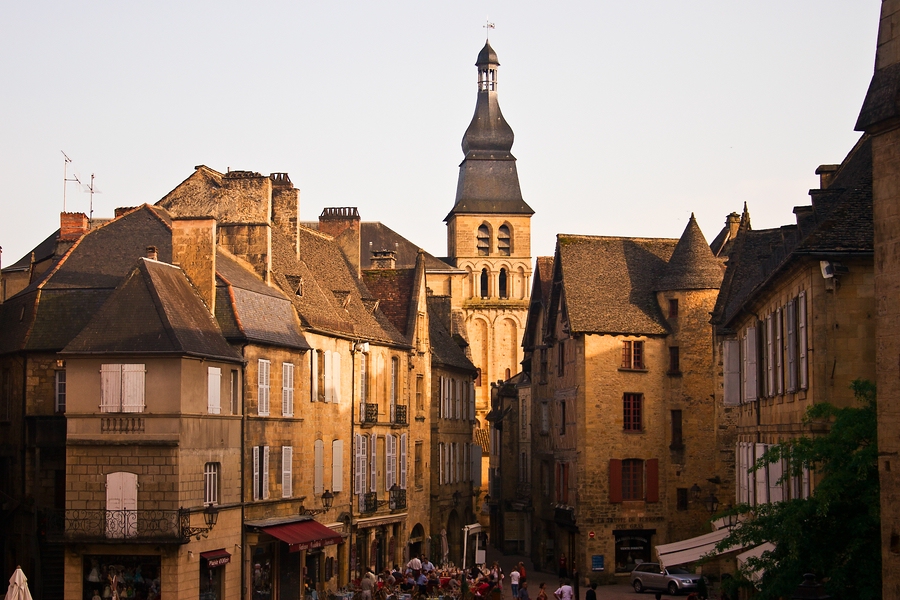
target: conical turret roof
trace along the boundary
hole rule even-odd
[[[487,40],[485,45],[477,57],[476,66],[481,66],[491,64],[499,66],[498,58],[496,53]]]
[[[685,290],[698,289],[719,289],[723,276],[723,267],[721,263],[713,254],[692,213],[688,223],[672,254],[665,271],[657,286],[657,291]]]

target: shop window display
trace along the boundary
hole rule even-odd
[[[138,600],[158,600],[160,596],[160,556],[93,555],[84,556],[83,571],[84,569],[83,594],[84,600],[105,599],[117,597]]]

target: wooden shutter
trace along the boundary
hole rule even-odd
[[[766,395],[770,397],[775,395],[775,333],[774,328],[775,320],[773,314],[769,314],[766,318],[765,327],[766,365]]]
[[[145,375],[145,366],[142,364],[124,364],[122,367],[122,412],[137,413],[144,411]]]
[[[388,491],[395,481],[396,473],[396,436],[392,434],[388,434],[385,438],[385,471],[386,475],[385,480],[385,490]]]
[[[318,355],[317,350],[311,348],[310,353],[310,402],[316,402],[318,397]]]
[[[269,499],[269,446],[263,446],[262,459],[261,479],[262,487],[262,499]]]
[[[268,416],[269,412],[269,386],[270,378],[269,369],[270,365],[268,360],[259,359],[258,364],[258,414],[262,416]]]
[[[106,506],[107,513],[107,529],[106,534],[108,538],[116,538],[133,537],[137,535],[137,475],[129,472],[114,472],[107,475]]]
[[[365,445],[367,441],[367,437],[359,434],[356,434],[354,442],[354,461],[355,469],[353,486],[354,485],[354,494],[361,494],[363,491],[363,483],[365,480]]]
[[[121,386],[121,365],[117,364],[103,364],[101,367],[101,412],[119,412],[122,406],[121,395],[122,391]]]
[[[646,502],[651,503],[659,502],[658,459],[650,459],[645,461],[646,475]]]
[[[341,399],[341,354],[336,351],[332,353],[332,402],[339,403]]]
[[[324,444],[323,440],[315,440],[314,445],[314,494],[321,495],[324,491]]]
[[[755,471],[755,486],[756,492],[754,505],[763,504],[769,502],[769,488],[767,478],[768,472],[768,468],[762,468]],[[766,444],[758,443],[755,446],[754,462],[763,456],[768,446]]]
[[[333,363],[331,351],[325,351],[323,358],[324,366],[324,376],[325,394],[324,401],[327,403],[333,402],[333,381],[332,377],[333,371]]]
[[[780,308],[775,312],[776,360],[775,376],[776,378],[776,394],[780,395],[784,393],[784,351],[783,328],[784,310]]]
[[[253,487],[252,494],[253,500],[260,500],[260,447],[254,446],[252,449],[253,473]]]
[[[622,461],[619,459],[610,459],[609,464],[609,501],[612,503],[620,503],[623,501],[622,494]]]
[[[404,433],[400,435],[399,462],[399,487],[402,489],[406,489],[407,485],[407,470],[408,434]]]
[[[805,292],[801,292],[798,297],[797,301],[798,323],[799,361],[798,367],[799,371],[799,385],[800,389],[808,389],[808,350],[807,327],[807,313],[806,296]]]
[[[726,406],[734,406],[740,404],[741,394],[741,376],[740,371],[741,365],[740,346],[740,342],[736,340],[724,340],[723,345],[724,393],[723,401]]]
[[[283,416],[293,416],[293,403],[294,381],[294,365],[291,363],[283,363],[282,386],[282,412]]]
[[[282,496],[288,498],[292,496],[292,446],[284,446],[282,454]]]
[[[377,434],[373,433],[370,439],[370,474],[369,492],[377,492]]]
[[[214,367],[208,367],[208,414],[220,414],[221,410],[221,369]]]
[[[474,382],[470,382],[469,385],[470,392],[469,401],[470,406],[469,419],[470,421],[474,421],[476,417],[475,404],[475,386]]]
[[[791,393],[797,391],[797,357],[796,302],[793,300],[786,305],[786,326],[787,348],[787,391]]]
[[[784,500],[784,482],[780,481],[784,472],[784,462],[783,459],[777,462],[767,465],[768,472],[769,494],[769,502],[780,502]]]
[[[744,359],[745,370],[744,379],[745,383],[744,400],[748,402],[758,399],[758,330],[756,326],[747,327],[745,340],[746,344],[746,351]]]
[[[333,440],[332,447],[333,452],[332,457],[332,489],[331,491],[335,493],[343,491],[343,440]]]

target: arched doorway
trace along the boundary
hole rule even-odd
[[[407,544],[407,552],[404,561],[408,561],[414,556],[419,556],[425,552],[424,543],[425,539],[424,528],[419,522],[413,528]]]

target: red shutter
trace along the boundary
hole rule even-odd
[[[645,462],[646,468],[646,502],[659,502],[658,462],[658,459],[650,459]]]
[[[609,494],[611,503],[622,503],[622,461],[619,459],[610,459],[609,464]]]

